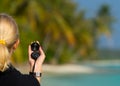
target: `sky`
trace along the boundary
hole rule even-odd
[[[86,11],[86,15],[87,17],[91,17],[95,16],[95,12],[96,14],[100,6],[102,6],[104,4],[110,5],[108,6],[110,7],[112,16],[115,16],[113,17],[117,20],[113,23],[112,28],[113,32],[112,33],[111,38],[108,38],[104,36],[101,36],[99,40],[99,48],[103,48],[114,49],[120,49],[120,27],[119,29],[120,23],[120,0],[72,0],[75,1],[78,5],[78,10],[82,10],[81,9]]]

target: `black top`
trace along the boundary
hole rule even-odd
[[[0,73],[0,86],[40,86],[39,82],[37,80],[34,76],[25,74],[22,74],[13,67],[11,66],[10,65],[9,69],[5,70],[7,71],[1,72]]]

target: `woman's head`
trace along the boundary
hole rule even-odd
[[[18,28],[16,23],[12,17],[6,14],[2,14],[4,13],[0,14],[0,71],[3,71],[7,69],[8,67],[9,61],[9,57],[10,59],[11,54],[16,47],[18,43],[19,39],[19,35]]]

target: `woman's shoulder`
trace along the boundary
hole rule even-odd
[[[12,66],[10,66],[8,70],[6,72],[6,76],[9,77],[11,83],[16,83],[17,85],[15,86],[40,86],[39,82],[37,80],[34,76],[27,74],[23,74],[18,70],[14,67]],[[7,79],[7,78],[6,77],[6,79]]]
[[[20,84],[19,84],[20,86],[40,86],[40,84],[35,77],[31,75],[28,75],[28,74],[21,74],[20,78],[19,78],[19,82]],[[20,85],[21,84],[21,85]]]
[[[28,74],[24,74],[19,71],[15,68],[14,69],[14,73],[15,71],[17,76],[15,77],[18,77],[18,86],[40,86],[40,84],[34,76]]]

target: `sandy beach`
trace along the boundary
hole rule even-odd
[[[77,65],[79,64],[70,64],[58,65],[44,64],[43,67],[43,72],[50,73],[62,73],[63,75],[63,73],[67,74],[74,73],[92,73],[96,72],[96,69],[92,67],[81,64]],[[109,60],[111,61],[96,61],[88,62],[84,62],[84,64],[88,64],[97,65],[95,66],[101,67],[113,65],[115,66],[120,65],[120,60],[111,60],[113,61]],[[23,73],[29,73],[29,65],[27,63],[20,65],[16,65],[15,67]],[[100,71],[99,69],[98,71]]]
[[[63,73],[61,74],[65,73],[63,74],[77,73],[93,73],[94,71],[94,69],[86,66],[80,65],[71,64],[61,65],[52,65],[44,64],[43,67],[43,72],[48,73]],[[17,69],[23,73],[29,73],[29,65],[28,64],[24,65],[26,64],[22,65],[17,65],[15,66]]]
[[[67,73],[65,74],[72,73],[93,73],[94,71],[94,69],[86,66],[78,65],[72,64],[68,64],[66,65],[45,65],[43,66],[43,70],[44,72],[55,73]]]

